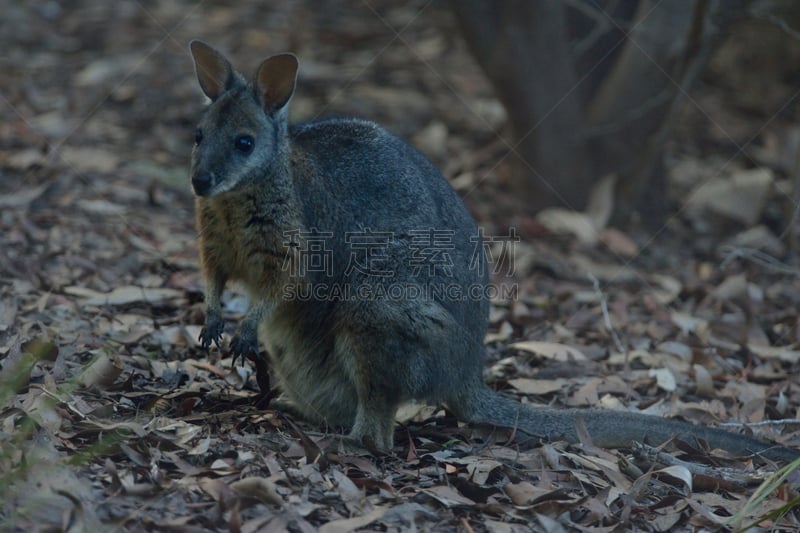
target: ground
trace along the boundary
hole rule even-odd
[[[534,220],[493,209],[504,182],[505,114],[463,43],[446,4],[438,2],[276,2],[140,2],[6,2],[0,22],[0,361],[0,530],[295,530],[405,529],[514,531],[719,530],[748,523],[798,498],[796,473],[763,499],[754,498],[759,481],[777,469],[764,461],[679,445],[682,464],[640,453],[559,442],[534,445],[492,428],[466,427],[435,406],[408,414],[395,433],[395,449],[380,457],[342,444],[339,434],[256,404],[258,389],[250,364],[233,366],[225,349],[201,350],[196,341],[204,316],[188,169],[194,126],[203,106],[187,44],[199,37],[225,50],[245,74],[271,53],[292,50],[302,61],[292,120],[351,114],[376,120],[425,151],[458,190],[488,236],[520,236],[493,281],[512,290],[512,297],[493,302],[485,378],[492,387],[532,404],[636,410],[744,431],[794,447],[800,446],[800,320],[800,277],[792,227],[792,172],[798,143],[796,81],[773,56],[775,33],[758,26],[741,30],[690,97],[667,155],[675,210],[663,228],[606,227],[612,197],[600,186],[592,213],[555,211]],[[226,318],[232,327],[246,306],[239,292],[226,293]],[[800,513],[796,509],[762,523],[789,530],[800,528]],[[697,472],[701,465],[730,468]]]

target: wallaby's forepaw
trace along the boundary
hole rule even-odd
[[[220,316],[214,313],[209,313],[207,316],[206,323],[201,331],[198,339],[203,349],[207,349],[211,346],[212,342],[219,348],[220,348],[224,322]]]
[[[257,334],[255,328],[242,326],[230,341],[230,351],[232,358],[232,364],[235,365],[238,358],[241,357],[243,365],[248,354],[252,352],[253,355],[258,356],[258,343]]]

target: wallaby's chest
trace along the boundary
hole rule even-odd
[[[266,208],[246,196],[220,201],[197,201],[197,227],[200,238],[201,252],[205,261],[212,264],[229,279],[242,282],[252,293],[274,292],[282,282],[283,265],[287,257],[287,248],[284,244],[283,229],[277,226]]]

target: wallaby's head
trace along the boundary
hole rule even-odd
[[[242,184],[272,171],[276,165],[286,164],[282,159],[287,150],[287,107],[294,90],[298,63],[293,54],[275,55],[263,61],[250,82],[235,71],[228,60],[218,51],[201,41],[195,40],[189,43],[200,88],[211,101],[199,124],[195,134],[195,144],[192,156],[191,181],[195,194],[199,196],[213,196],[233,189]]]

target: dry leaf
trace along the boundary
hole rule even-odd
[[[25,188],[13,193],[5,193],[0,196],[0,208],[13,208],[11,207],[21,208],[26,206],[36,199],[41,196],[43,192],[47,189],[48,185],[42,185],[37,187]]]
[[[489,477],[495,469],[504,467],[501,462],[491,459],[484,459],[478,458],[467,463],[467,470],[469,474],[469,479],[478,485],[482,485],[486,484]]]
[[[458,493],[454,488],[440,485],[424,489],[420,491],[430,496],[447,508],[465,505],[470,506],[475,505],[475,502]]]
[[[553,491],[545,489],[526,481],[516,483],[508,483],[502,488],[506,494],[511,500],[514,505],[519,506],[526,506],[531,505],[535,500]]]
[[[387,511],[387,507],[378,507],[363,515],[350,518],[330,521],[319,528],[319,533],[348,533],[360,528],[366,527],[377,520],[381,519]]]
[[[566,384],[565,380],[559,379],[550,380],[544,379],[518,378],[508,379],[508,383],[523,394],[538,395],[545,395],[560,391],[564,388]]]
[[[88,387],[96,387],[102,389],[112,385],[122,373],[123,365],[116,354],[110,354],[101,349],[94,352],[94,359],[85,367],[80,375],[80,381],[83,386]]]
[[[509,339],[513,333],[513,326],[509,322],[504,320],[501,325],[497,333],[489,333],[485,336],[484,343],[487,344],[492,342],[505,341]]]
[[[786,251],[786,247],[783,242],[762,223],[741,232],[726,241],[724,245],[736,248],[747,248],[762,251],[776,257],[780,257],[784,255]]]
[[[576,361],[586,361],[587,357],[582,352],[575,348],[567,345],[557,343],[537,341],[522,341],[511,344],[509,348],[525,351],[539,355],[545,358],[563,362]]]
[[[672,392],[677,389],[677,385],[675,376],[669,368],[658,368],[648,370],[648,376],[655,377],[658,387],[668,392]]]
[[[688,335],[692,333],[703,339],[707,338],[709,334],[709,325],[707,320],[695,317],[681,312],[673,311],[670,316],[673,323],[681,329],[683,335]]]
[[[688,362],[691,361],[692,355],[692,349],[687,345],[683,343],[675,341],[668,341],[659,344],[657,347],[657,351],[662,353],[674,355],[684,362]]]
[[[593,220],[586,214],[562,208],[545,208],[536,215],[536,220],[546,227],[552,232],[556,234],[566,234],[574,236],[580,242],[585,245],[592,245],[596,243],[598,239],[598,230],[594,225]]]
[[[37,166],[42,166],[47,162],[47,158],[41,149],[37,148],[30,148],[17,151],[7,152],[0,152],[0,162],[4,165],[19,170],[27,170],[32,167]]]
[[[227,503],[233,501],[236,497],[236,493],[232,490],[230,486],[220,479],[206,478],[202,478],[197,481],[198,486],[211,496],[215,500],[221,503],[224,503],[227,508]]]
[[[196,445],[192,447],[187,450],[187,455],[202,456],[206,454],[210,448],[211,442],[210,436],[206,436],[206,437],[200,440]]]
[[[733,298],[745,296],[747,293],[747,287],[748,283],[745,274],[738,274],[727,277],[713,292],[714,296],[722,300],[730,300]]]
[[[83,287],[71,286],[64,289],[65,293],[84,298],[82,303],[85,305],[101,306],[106,305],[117,306],[140,302],[152,303],[158,303],[168,300],[178,300],[184,298],[184,292],[179,290],[163,288],[152,288],[133,286],[126,286],[118,287],[107,293],[101,293]]]
[[[686,201],[686,208],[695,217],[702,217],[704,213],[711,212],[741,223],[745,226],[751,226],[757,221],[763,210],[764,204],[772,185],[774,178],[772,171],[767,168],[757,168],[750,170],[742,170],[729,177],[712,178],[703,182]]]
[[[638,255],[639,251],[638,245],[627,235],[621,231],[615,228],[605,228],[599,232],[599,240],[614,253],[625,258],[632,258]]]
[[[603,177],[596,182],[589,196],[587,204],[586,213],[594,228],[598,231],[606,227],[613,212],[614,204],[614,192],[617,179],[616,175],[610,174]]]
[[[124,215],[127,210],[125,206],[107,201],[102,199],[88,200],[90,199],[81,199],[77,201],[77,205],[84,211],[91,214],[110,216],[108,215]]]
[[[242,498],[249,498],[271,505],[283,506],[284,502],[282,498],[278,493],[276,485],[267,478],[253,476],[231,482],[230,487]]]
[[[658,287],[658,289],[653,288],[652,293],[659,304],[666,305],[674,301],[679,295],[683,288],[682,283],[674,277],[662,274],[653,274],[648,277],[650,282],[654,287]]]
[[[692,491],[692,475],[687,467],[679,465],[673,465],[654,471],[654,474],[665,474],[680,481],[684,486],[687,493]]]
[[[712,377],[706,368],[696,363],[693,367],[695,376],[696,390],[696,395],[703,397],[713,397],[715,394],[715,390]]]
[[[364,500],[364,492],[359,488],[355,484],[350,478],[338,469],[334,469],[331,473],[332,477],[336,484],[338,492],[344,502],[358,502]]]

